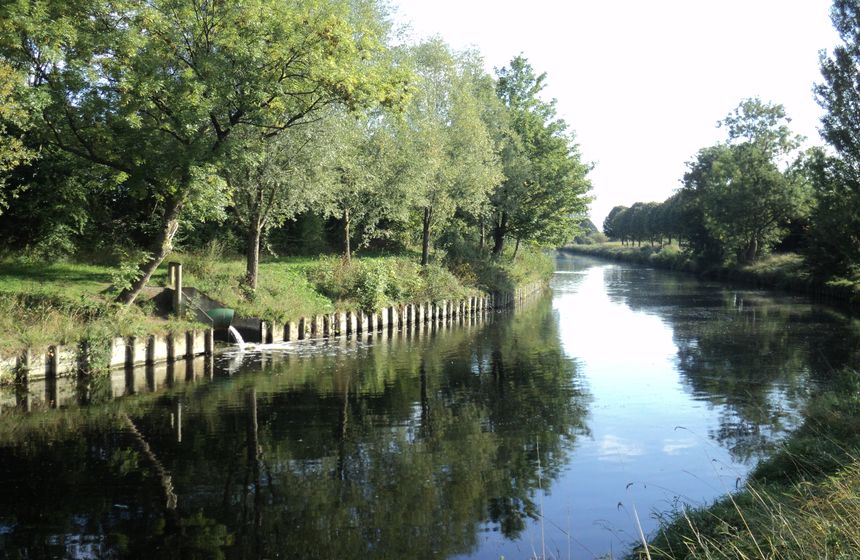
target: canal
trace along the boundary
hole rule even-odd
[[[0,558],[453,558],[498,559],[619,557],[657,526],[657,518],[686,504],[703,505],[732,490],[802,422],[805,402],[843,367],[857,367],[860,350],[860,322],[839,311],[798,296],[733,286],[641,267],[560,254],[550,291],[513,311],[500,312],[459,325],[351,339],[283,343],[240,354],[230,352],[177,369],[124,372],[51,388],[31,387],[3,397],[0,412]],[[48,411],[44,395],[51,394],[62,406]]]

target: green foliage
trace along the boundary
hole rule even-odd
[[[140,268],[141,263],[150,258],[151,254],[145,251],[119,249],[119,255],[120,261],[118,266],[110,274],[112,288],[114,291],[119,292],[129,289],[143,274]]]
[[[237,4],[166,0],[142,3],[130,1],[61,2],[41,0],[4,4],[0,16],[0,55],[30,77],[27,93],[42,102],[32,128],[33,142],[48,143],[94,164],[114,170],[118,188],[147,203],[160,225],[147,233],[153,257],[143,266],[144,276],[121,299],[126,303],[132,301],[147,278],[170,250],[180,221],[218,217],[229,200],[223,179],[217,174],[225,163],[225,143],[243,135],[271,137],[284,130],[311,120],[328,105],[340,102],[352,108],[396,104],[404,97],[407,75],[386,60],[384,44],[386,29],[382,8],[375,1],[307,0],[286,3],[276,0],[253,0]]]
[[[624,243],[645,241],[662,245],[665,238],[683,240],[689,253],[706,266],[750,263],[764,256],[785,237],[792,222],[802,222],[809,213],[811,185],[816,180],[810,166],[811,156],[802,154],[789,164],[801,139],[791,133],[787,125],[789,121],[781,105],[769,104],[757,99],[746,99],[718,125],[727,128],[728,137],[725,143],[701,149],[684,174],[684,188],[660,204],[636,202],[631,207],[615,206],[604,221],[604,233]]]
[[[388,301],[387,294],[389,282],[388,271],[383,263],[376,261],[365,263],[360,268],[360,272],[357,279],[355,297],[361,308],[366,311],[375,311],[381,309]]]
[[[386,305],[426,301],[436,301],[461,299],[474,290],[474,286],[468,283],[469,277],[459,277],[440,265],[432,263],[422,267],[407,257],[365,258],[348,261],[334,257],[324,257],[307,270],[309,279],[320,291],[336,303],[337,308],[358,308],[368,311],[375,311]]]
[[[25,186],[19,185],[15,188],[7,184],[7,177],[11,171],[31,160],[34,155],[33,150],[26,146],[20,137],[23,130],[27,125],[28,115],[22,96],[24,88],[24,77],[5,61],[0,60],[0,216],[8,206],[10,200],[15,198]]]
[[[524,56],[516,56],[508,67],[498,71],[497,94],[507,110],[508,121],[502,130],[501,149],[504,171],[504,178],[491,196],[491,219],[494,230],[494,254],[501,254],[507,237],[548,246],[559,246],[570,241],[577,231],[577,226],[583,218],[589,200],[586,194],[591,187],[587,174],[592,166],[583,162],[573,134],[567,131],[567,124],[556,116],[555,101],[545,102],[538,97],[545,85],[546,74],[537,75]]]
[[[457,212],[474,217],[479,216],[485,207],[488,193],[501,179],[499,160],[480,100],[482,91],[487,85],[477,57],[470,53],[454,53],[440,40],[434,39],[410,50],[409,63],[414,66],[417,76],[416,91],[402,118],[395,124],[398,149],[396,178],[400,188],[399,202],[410,206],[413,212],[412,223],[417,226],[413,237],[420,240],[422,247],[422,264],[428,264],[431,246],[437,237],[439,229],[450,221]]]

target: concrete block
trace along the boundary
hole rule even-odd
[[[399,330],[399,314],[397,306],[389,306],[386,311],[388,315],[388,320],[387,322],[389,330]]]
[[[146,363],[151,364],[164,362],[168,360],[168,346],[167,339],[160,335],[152,335],[147,337],[146,346]]]
[[[376,313],[376,327],[378,331],[382,331],[387,329],[388,323],[388,314],[387,309],[382,309]]]
[[[0,357],[0,379],[9,379],[13,378],[16,372],[18,363],[18,359],[14,356],[8,357]]]
[[[46,353],[36,352],[30,349],[24,351],[19,360],[18,367],[18,371],[26,376],[27,381],[46,379],[49,368],[49,358]]]
[[[145,364],[147,360],[147,337],[130,337],[126,347],[126,365],[132,365]]]
[[[110,355],[109,367],[114,367],[125,366],[127,359],[127,348],[126,350],[127,343],[125,339],[121,337],[116,337],[111,340]]]
[[[191,355],[194,356],[205,355],[206,351],[206,331],[200,330],[189,331],[192,336]]]
[[[167,338],[167,346],[168,360],[172,361],[185,359],[188,353],[187,340],[186,333],[170,333]]]
[[[48,352],[50,363],[49,365],[50,373],[55,376],[76,372],[79,364],[78,348],[67,346],[58,345],[50,347]]]
[[[207,356],[210,356],[214,354],[215,345],[214,344],[214,329],[210,328],[204,331],[204,351]]]
[[[358,326],[357,317],[355,312],[349,311],[346,314],[347,329],[346,332],[348,335],[352,335],[356,334]]]

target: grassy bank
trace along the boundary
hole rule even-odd
[[[715,503],[710,507],[690,510],[680,509],[667,517],[646,550],[642,546],[629,557],[634,558],[706,560],[719,559],[773,559],[796,560],[814,558],[846,559],[860,558],[860,536],[856,529],[860,524],[860,375],[852,371],[841,373],[833,389],[812,399],[803,425],[772,458],[757,466],[744,489]]]
[[[572,245],[562,249],[568,252],[646,265],[660,268],[694,273],[705,277],[736,281],[758,286],[787,290],[838,299],[855,304],[860,303],[860,282],[846,279],[822,280],[814,277],[808,269],[802,256],[794,253],[769,255],[751,264],[733,267],[712,265],[704,266],[694,261],[689,255],[674,244],[662,247],[623,245],[618,241],[591,245]]]
[[[462,259],[420,267],[414,254],[361,257],[346,263],[338,256],[272,259],[261,263],[256,294],[243,288],[244,260],[211,252],[174,254],[169,260],[183,262],[184,283],[237,310],[239,315],[281,322],[340,309],[378,309],[387,305],[416,301],[433,301],[459,299],[483,291],[509,291],[518,285],[550,277],[553,265],[551,259],[540,252],[521,251],[515,260],[510,255],[497,261],[488,259]],[[117,272],[114,268],[81,263],[36,263],[18,259],[0,260],[0,356],[8,356],[28,348],[43,350],[51,344],[71,344],[84,339],[100,339],[118,335],[163,334],[190,329],[194,323],[158,314],[156,306],[143,295],[135,305],[125,308],[112,303]],[[149,283],[154,287],[166,285],[166,261]]]
[[[53,344],[73,344],[81,340],[106,339],[117,335],[128,336],[148,334],[161,334],[183,331],[193,327],[193,322],[153,315],[153,306],[145,303],[124,308],[111,302],[115,293],[111,288],[114,269],[108,267],[75,263],[30,263],[18,260],[0,261],[0,356],[8,356],[27,348],[42,350]]]

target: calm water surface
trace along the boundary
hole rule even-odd
[[[291,343],[178,367],[122,372],[84,384],[37,385],[0,396],[0,558],[481,558],[592,558],[623,553],[637,537],[637,516],[646,535],[656,527],[655,513],[670,511],[681,503],[704,504],[736,487],[760,458],[765,458],[803,419],[803,406],[809,395],[826,385],[834,369],[859,363],[860,325],[839,312],[798,297],[733,287],[639,267],[559,255],[551,292],[514,312],[498,313],[470,324],[349,340]],[[46,411],[45,395],[61,406]]]

